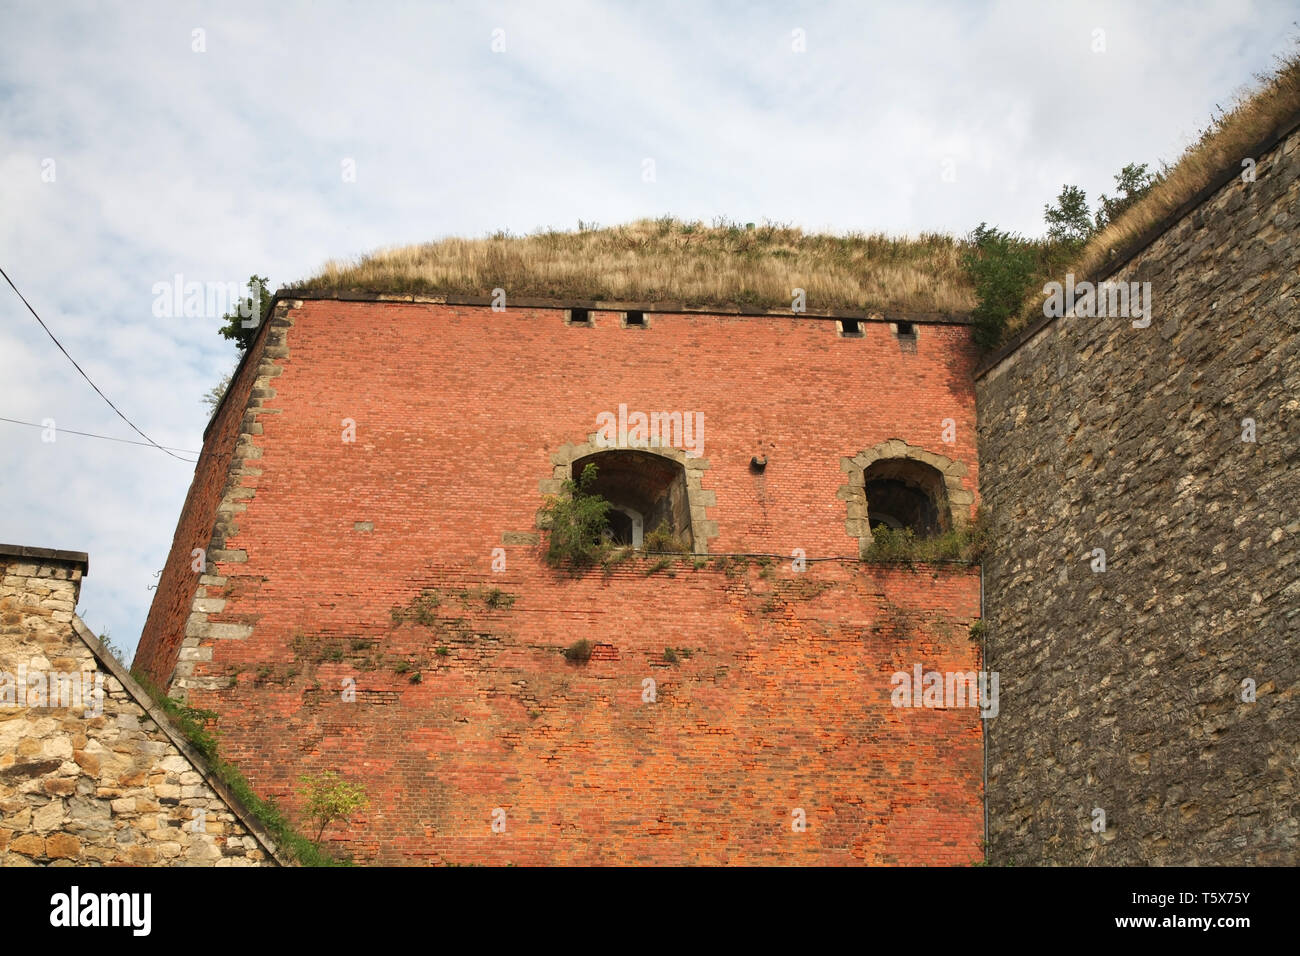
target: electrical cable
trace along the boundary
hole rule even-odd
[[[59,341],[17,287],[4,270],[0,266],[0,274],[10,286],[60,350],[95,391],[115,412],[124,421],[150,445],[179,460],[187,461],[155,442],[131,421],[124,414],[95,384]]]
[[[145,447],[157,447],[166,450],[198,455],[202,454],[201,452],[169,446],[153,445],[149,442],[144,442],[85,432],[58,426],[49,426],[0,416],[0,421],[20,425],[38,428],[54,427],[57,433],[65,433]],[[179,459],[185,461],[189,459]]]

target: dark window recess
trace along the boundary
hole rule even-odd
[[[645,535],[662,528],[675,537],[689,550],[693,547],[691,512],[684,466],[676,461],[648,452],[620,449],[599,452],[573,462],[571,472],[576,480],[588,463],[596,464],[597,474],[590,490],[610,503],[603,534],[614,544],[642,547]]]
[[[897,322],[897,333],[899,337],[916,337],[916,332],[915,327],[912,322]]]
[[[842,335],[848,337],[859,337],[863,335],[863,329],[860,321],[856,319],[842,319],[841,322]]]
[[[630,327],[643,327],[646,325],[644,312],[638,311],[630,311],[626,313],[625,324]]]
[[[951,513],[948,503],[945,478],[937,469],[921,462],[908,459],[885,459],[873,463],[865,472],[864,479],[868,510],[869,527],[873,530],[883,525],[896,530],[911,529],[915,537],[927,537],[945,532],[951,528]]]
[[[570,324],[592,326],[590,310],[583,308],[572,308],[569,313],[569,320]]]

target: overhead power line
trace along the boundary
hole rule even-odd
[[[126,423],[150,445],[179,460],[187,461],[171,451],[155,442],[129,419],[125,415],[99,388],[68,352],[30,304],[1,266],[0,273],[51,339],[93,389],[114,411]]]
[[[187,454],[201,455],[201,452],[169,446],[159,446],[152,443],[119,438],[80,431],[59,426],[55,426],[58,433],[64,433],[128,444],[137,446],[152,447],[157,447],[167,451],[175,451]],[[4,422],[36,428],[46,428],[50,426],[0,416],[0,422]],[[182,458],[181,461],[190,461]]]

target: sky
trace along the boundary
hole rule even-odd
[[[1068,182],[1096,197],[1125,163],[1173,161],[1235,93],[1272,68],[1300,30],[1295,2],[1016,2],[784,4],[682,2],[532,3],[0,2],[0,264],[96,385],[158,444],[197,452],[208,415],[201,398],[238,360],[234,346],[218,335],[221,313],[168,315],[156,300],[178,277],[220,288],[259,273],[278,285],[314,274],[325,261],[448,236],[620,223],[644,217],[791,223],[812,231],[964,234],[981,221],[1039,236],[1043,207]],[[89,552],[90,567],[77,610],[91,628],[133,653],[192,477],[193,465],[149,447],[75,436],[68,429],[141,441],[85,382],[7,286],[0,284],[0,417],[55,426],[53,431],[0,421],[0,542]]]

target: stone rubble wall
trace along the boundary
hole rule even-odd
[[[74,614],[83,568],[65,562],[0,555],[0,866],[143,865],[266,866],[277,862],[266,840],[257,836],[213,786],[205,767],[195,761],[159,723],[152,703],[147,709],[122,679],[126,673],[98,659],[92,647],[103,648]],[[48,674],[88,674],[85,698],[48,699]],[[31,695],[37,674],[46,689],[46,700]],[[102,698],[94,698],[95,675],[101,675]],[[38,706],[42,703],[74,703],[62,707]]]
[[[1002,709],[989,724],[989,833],[992,863],[1081,865],[1297,864],[1297,777],[1300,760],[1300,563],[1300,301],[1300,133],[1293,131],[1258,160],[1255,183],[1234,178],[1117,271],[1115,281],[1150,281],[1155,315],[1148,328],[1134,328],[1131,317],[1059,318],[986,373],[977,383],[982,496],[993,517],[993,552],[984,565],[989,666],[1001,675]]]

